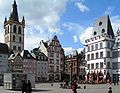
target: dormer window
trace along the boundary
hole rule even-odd
[[[98,33],[95,31],[94,34],[95,35]]]
[[[102,33],[106,32],[105,31],[105,29],[102,29]]]
[[[99,23],[99,26],[103,25],[102,24],[101,20]]]
[[[27,54],[27,57],[30,57],[30,54]]]

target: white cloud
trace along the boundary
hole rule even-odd
[[[89,8],[86,6],[81,2],[77,2],[76,1],[75,6],[77,6],[78,9],[82,12],[89,11]]]
[[[65,10],[66,5],[68,0],[58,0],[60,1],[54,0],[38,0],[40,1],[36,0],[28,0],[20,1],[22,0],[18,1],[19,6],[21,7],[24,7],[24,9],[22,8],[22,9],[20,8],[20,10],[24,15],[25,13],[26,21],[27,19],[26,24],[29,25],[36,25],[38,24],[42,29],[50,31],[52,33],[61,31],[59,29],[59,24],[60,16]],[[23,2],[25,3],[22,3]],[[32,12],[34,13],[31,13]]]
[[[73,35],[73,39],[74,43],[78,42],[78,37],[82,34],[80,33],[84,31],[84,27],[76,23],[67,22],[63,24],[63,28],[64,27],[68,29],[68,32],[69,30],[72,37]]]
[[[85,40],[90,38],[92,33],[93,27],[88,27],[80,36],[79,38],[82,43],[85,44]]]
[[[65,54],[65,55],[69,55],[71,52],[75,50],[76,49],[74,49],[71,47],[66,47],[68,48],[64,48]]]
[[[65,27],[70,31],[74,32],[76,36],[77,35],[80,35],[81,33],[84,29],[84,27],[76,23],[67,22],[62,25]]]
[[[73,52],[73,51],[77,50],[78,54],[79,53],[84,50],[82,49],[84,48],[81,48],[75,49],[71,47],[66,47],[68,48],[64,48],[65,54],[66,55],[72,54]]]
[[[113,16],[109,19],[111,19],[113,29],[115,34],[116,34],[116,33],[118,29],[119,27],[120,29],[120,16],[118,15],[114,16]]]
[[[65,10],[68,0],[16,0],[17,4],[18,11],[19,17],[20,22],[23,15],[25,18],[26,24],[25,29],[26,27],[25,36],[25,49],[35,48],[33,47],[38,44],[40,44],[39,43],[41,39],[45,39],[45,40],[52,36],[55,33],[62,35],[61,34],[59,25],[60,17]],[[0,22],[2,22],[2,26],[0,23],[0,26],[3,32],[3,29],[4,17],[7,17],[8,20],[11,11],[13,2],[15,0],[0,0]],[[0,39],[1,41],[5,41],[3,39],[4,37],[3,33],[0,33],[0,37],[3,37],[3,38]]]
[[[1,28],[0,31],[0,43],[4,43],[4,32]]]
[[[78,42],[78,39],[76,35],[73,36],[74,43]]]
[[[113,6],[109,6],[109,8],[108,6],[105,12],[105,15],[109,15],[108,14],[110,15],[114,10],[114,7]]]

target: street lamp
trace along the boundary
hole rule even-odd
[[[72,64],[70,64],[70,88],[72,85]]]

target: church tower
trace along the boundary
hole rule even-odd
[[[14,2],[12,6],[12,11],[11,11],[9,19],[7,20],[6,16],[4,22],[4,27],[5,35],[4,33],[5,42],[8,46],[11,52],[12,51],[16,53],[17,52],[22,52],[20,51],[24,50],[24,34],[25,22],[24,15],[21,22],[20,23],[18,14],[16,1],[14,0]]]

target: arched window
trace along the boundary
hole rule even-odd
[[[8,31],[9,34],[9,24],[7,29]]]
[[[6,35],[8,31],[6,30],[8,30],[6,26],[5,29],[5,33]]]
[[[21,26],[19,26],[18,29],[18,33],[21,34]]]
[[[19,37],[19,42],[21,42],[21,37]]]
[[[13,46],[13,50],[16,50],[16,46]]]
[[[17,31],[16,26],[16,25],[13,25],[13,32],[16,33],[16,29]]]
[[[18,51],[21,51],[21,47],[18,47]]]
[[[15,35],[13,35],[13,41],[15,41]]]

